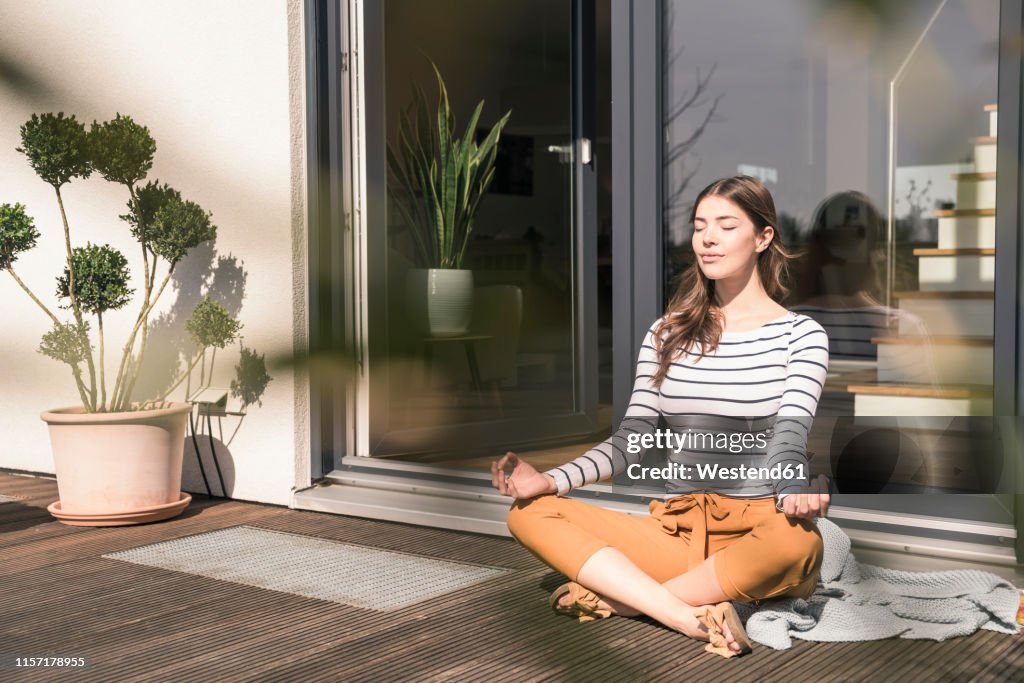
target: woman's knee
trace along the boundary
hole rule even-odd
[[[725,580],[720,578],[724,589],[731,585],[742,600],[758,600],[792,594],[794,590],[808,594],[813,591],[820,568],[823,546],[815,525],[811,522],[777,515],[757,526],[754,532],[755,543],[745,544],[742,552],[736,554],[728,547],[729,557],[721,558]]]
[[[774,555],[777,562],[787,568],[799,568],[803,576],[808,576],[820,567],[823,550],[823,543],[815,524],[808,520],[790,518],[780,514],[776,519],[771,535],[775,543]]]
[[[539,517],[551,514],[557,505],[558,497],[553,495],[545,495],[533,498],[516,500],[508,511],[506,519],[507,526],[514,537],[520,538],[530,525]]]

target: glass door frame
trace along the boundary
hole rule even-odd
[[[624,416],[634,382],[636,361],[642,341],[651,323],[662,314],[664,308],[663,291],[664,265],[662,255],[662,143],[661,53],[663,0],[636,3],[625,0],[611,0],[612,145],[615,162],[612,179],[613,197],[612,243],[613,247],[613,364],[614,428]]]
[[[296,355],[306,351],[313,355],[330,358],[336,369],[333,381],[316,372],[308,372],[310,471],[312,481],[321,480],[352,448],[352,432],[345,427],[351,424],[352,384],[344,379],[355,367],[349,365],[353,347],[352,334],[353,326],[351,211],[353,189],[346,179],[351,177],[351,118],[348,113],[349,93],[345,85],[349,70],[346,56],[350,50],[350,4],[334,0],[304,0],[306,130],[307,218],[306,252],[307,274],[306,322],[309,326],[305,349],[295,348]]]
[[[1024,300],[1024,280],[1020,271],[1024,262],[1024,240],[1020,239],[1024,222],[1024,205],[1021,201],[1024,179],[1020,171],[1024,153],[1021,129],[1024,106],[1024,84],[1022,80],[1024,53],[1020,49],[1020,40],[1024,32],[1024,14],[1020,2],[1013,0],[1000,0],[997,143],[995,292],[994,311],[995,324],[993,357],[994,367],[993,406],[997,414],[1016,417],[1013,423],[1019,430],[1024,402],[1024,383],[1020,380],[1024,365],[1024,346],[1021,339],[1024,321],[1021,305]],[[1014,492],[1024,491],[1024,451],[1020,446],[1022,435],[1017,433],[1007,440],[1007,459],[1016,465]],[[1013,495],[1016,532],[1015,549],[1018,562],[1024,561],[1024,497],[1017,492]]]

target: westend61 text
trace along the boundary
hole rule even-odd
[[[627,438],[627,452],[633,454],[640,453],[642,449],[659,448],[667,448],[679,453],[684,450],[698,450],[737,453],[756,448],[763,450],[767,448],[767,435],[762,432],[753,433],[747,432],[696,432],[690,429],[681,433],[659,428],[652,433],[631,433]]]
[[[642,467],[638,464],[631,464],[627,469],[627,476],[633,479],[671,479],[704,481],[725,480],[789,481],[805,478],[805,469],[803,464],[777,464],[771,467],[751,467],[744,465],[726,467],[715,464],[702,463],[693,465],[686,465],[675,463],[669,463],[662,467]]]

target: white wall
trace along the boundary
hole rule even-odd
[[[0,0],[0,64],[18,79],[0,79],[0,203],[24,202],[42,234],[38,247],[15,262],[17,272],[49,306],[54,307],[54,281],[65,259],[60,219],[52,189],[37,178],[16,147],[20,144],[19,127],[34,112],[64,111],[87,123],[123,113],[148,126],[158,145],[150,177],[167,182],[211,212],[218,229],[215,256],[234,258],[245,275],[244,296],[226,297],[239,310],[245,344],[270,358],[289,353],[305,340],[305,201],[303,25],[301,0],[177,0],[170,2],[119,0],[51,0],[41,3]],[[78,402],[68,369],[35,351],[49,322],[7,274],[0,271],[0,434],[0,467],[39,472],[54,472],[46,430],[38,412]],[[273,377],[260,406],[253,406],[221,461],[232,497],[287,505],[292,486],[308,484],[308,411],[305,383],[289,371],[270,369]],[[74,244],[109,243],[125,252],[135,274],[142,268],[138,247],[117,215],[124,212],[127,191],[96,176],[63,188]],[[156,312],[161,313],[194,301],[196,275],[213,255],[208,248],[178,266],[183,280],[166,291]],[[115,364],[138,303],[107,317],[107,366]],[[219,354],[213,385],[227,386],[232,375],[238,347]],[[202,488],[195,461],[186,450],[184,487],[194,492]],[[167,363],[157,347],[150,360]],[[225,439],[235,423],[224,421]]]

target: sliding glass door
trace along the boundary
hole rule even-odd
[[[596,169],[592,78],[594,3],[568,0],[481,1],[461,0],[383,0],[363,4],[366,195],[365,237],[365,377],[363,388],[369,456],[477,455],[594,432],[597,407],[597,260]],[[438,222],[420,220],[431,196],[444,190],[423,182],[431,163],[444,164],[435,143],[416,159],[413,150],[437,128],[439,88],[432,62],[444,80],[456,137],[481,146],[504,115],[508,117],[497,144],[492,180],[481,198],[467,239],[455,245],[462,263],[443,262],[433,241]],[[440,321],[440,313],[465,305],[453,322]],[[465,131],[479,102],[484,104],[472,131]],[[417,119],[417,100],[424,106]]]

